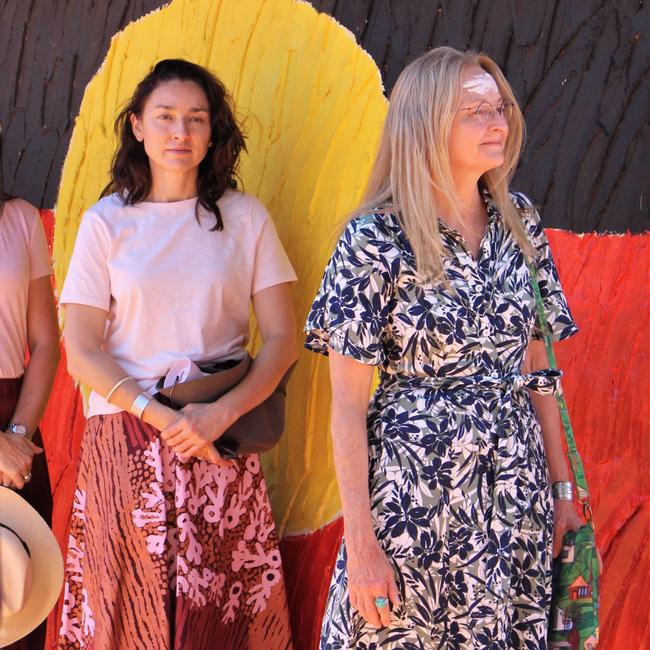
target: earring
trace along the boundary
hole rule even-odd
[[[211,140],[208,145],[208,147],[212,147],[213,146],[213,142]]]

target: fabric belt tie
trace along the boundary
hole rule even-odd
[[[474,375],[450,377],[430,376],[419,375],[415,376],[392,375],[387,373],[382,374],[382,386],[384,390],[401,389],[407,387],[446,391],[479,388],[498,390],[503,390],[507,392],[520,391],[525,388],[544,395],[554,395],[558,390],[560,380],[563,374],[561,370],[548,368],[525,374],[513,373],[506,375]]]

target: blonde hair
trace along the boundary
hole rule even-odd
[[[375,210],[395,212],[413,249],[419,274],[429,279],[446,281],[442,265],[443,247],[439,231],[434,189],[446,196],[458,215],[458,206],[449,157],[448,145],[453,118],[459,106],[461,74],[466,67],[477,64],[493,77],[504,100],[514,103],[502,165],[485,173],[480,180],[490,193],[505,222],[527,256],[534,256],[534,251],[527,238],[520,214],[509,197],[508,185],[517,165],[525,137],[525,124],[511,87],[495,62],[486,55],[471,51],[461,52],[449,47],[438,47],[417,58],[402,71],[391,93],[389,107],[378,151],[361,206],[354,211],[355,216]]]

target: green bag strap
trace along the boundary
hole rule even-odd
[[[577,448],[573,431],[569,416],[567,407],[562,388],[560,383],[556,396],[568,449],[568,457],[578,492],[578,500],[582,505],[585,518],[593,527],[592,514],[590,503],[590,496],[581,458]],[[533,263],[529,262],[528,266],[534,295],[536,303],[538,319],[543,336],[550,366],[555,369],[557,365],[552,343],[552,335],[549,327],[539,286],[536,269]]]

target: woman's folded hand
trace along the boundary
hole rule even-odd
[[[161,438],[179,457],[183,461],[187,461],[191,456],[206,457],[216,464],[229,465],[232,463],[221,458],[212,443],[220,437],[231,425],[236,420],[219,402],[209,404],[189,404],[179,412],[179,418],[170,425],[161,431]]]
[[[211,462],[218,465],[225,466],[231,465],[233,461],[224,460],[219,453],[214,445],[210,444],[205,447],[200,451],[196,455],[197,458]]]
[[[34,454],[41,453],[44,450],[36,445],[28,439],[24,437],[10,433],[6,433],[0,432],[0,483],[10,487],[23,488],[27,479],[28,481]]]

